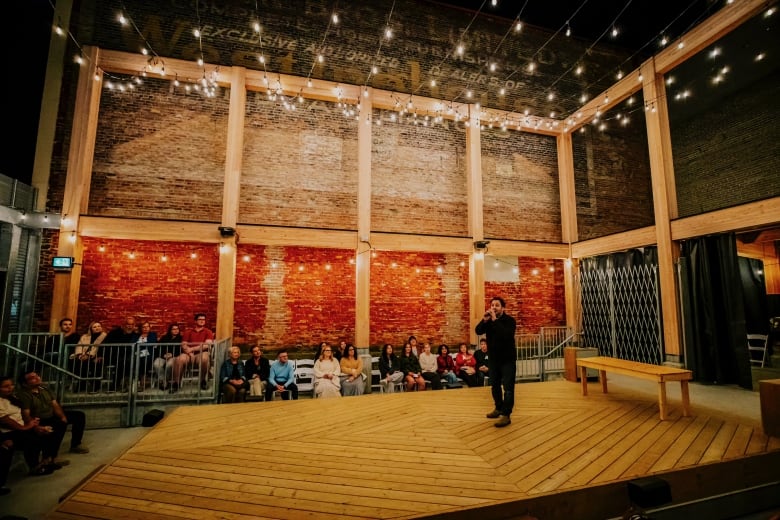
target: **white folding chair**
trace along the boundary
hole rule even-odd
[[[747,334],[747,340],[751,364],[756,365],[762,368],[765,366],[766,358],[766,353],[768,345],[768,335],[756,334]]]

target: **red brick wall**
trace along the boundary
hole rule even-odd
[[[370,316],[371,322],[370,344],[377,345],[388,343],[400,346],[410,335],[414,335],[421,341],[430,341],[436,344],[444,342],[448,344],[468,340],[470,324],[468,314],[468,258],[464,255],[449,255],[379,251],[371,262]]]
[[[234,338],[236,344],[264,344],[272,350],[281,346],[292,347],[301,344],[305,352],[321,341],[354,341],[355,291],[355,267],[349,250],[239,245],[237,257]],[[190,326],[194,312],[206,312],[213,329],[215,316],[219,255],[217,245],[86,239],[79,300],[78,330],[85,330],[90,320],[101,320],[106,328],[118,324],[127,315],[150,321],[154,330],[163,334],[171,321]],[[371,346],[389,342],[399,346],[410,334],[437,344],[467,341],[472,327],[468,314],[468,256],[378,251],[371,262]],[[501,295],[507,300],[508,312],[517,318],[523,332],[537,332],[540,326],[565,324],[561,262],[520,258],[520,280],[518,284],[486,284],[486,296]],[[164,252],[168,261],[160,261]]]
[[[215,322],[217,298],[218,246],[193,243],[166,243],[143,241],[109,240],[85,238],[82,272],[80,286],[77,329],[85,332],[90,321],[99,320],[106,329],[119,324],[128,314],[149,322],[158,334],[166,333],[168,324],[177,322],[187,327],[192,326],[194,312],[206,312],[207,326],[213,330]],[[167,261],[160,260],[164,252],[167,256]],[[102,245],[106,248],[102,252],[98,249]],[[132,252],[136,258],[129,258]],[[196,252],[196,259],[190,256]]]
[[[56,249],[59,238],[59,232],[54,230],[42,230],[41,239],[41,252],[39,262],[39,270],[37,280],[36,293],[36,297],[34,309],[34,331],[49,331],[49,317],[51,313],[54,278],[55,275],[51,267],[52,257],[55,256]],[[58,320],[63,317],[57,317]]]
[[[506,312],[517,320],[518,334],[531,334],[539,332],[541,326],[562,326],[566,325],[564,291],[563,262],[559,260],[549,260],[518,257],[519,283],[485,282],[485,309],[489,306],[490,299],[494,296],[501,296],[506,301]]]

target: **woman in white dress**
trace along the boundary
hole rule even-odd
[[[340,364],[333,356],[332,350],[330,346],[326,346],[322,351],[314,366],[314,396],[318,398],[341,397],[340,388]]]

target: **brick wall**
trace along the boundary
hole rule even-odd
[[[107,329],[119,324],[127,316],[132,315],[141,320],[148,320],[157,334],[166,333],[168,324],[176,322],[188,327],[192,325],[194,312],[206,312],[207,326],[213,330],[217,303],[218,246],[184,242],[166,243],[143,241],[85,239],[79,298],[77,331],[85,332],[90,321],[97,320]],[[161,261],[164,253],[168,261]],[[99,251],[102,244],[104,251]]]
[[[321,342],[354,341],[355,297],[355,269],[352,252],[348,250],[238,245],[233,337],[236,344],[262,344],[273,350],[279,346],[308,348]],[[215,315],[219,256],[218,245],[97,239],[85,238],[77,328],[84,331],[91,320],[100,320],[106,328],[118,324],[127,315],[150,321],[154,330],[162,334],[173,321],[189,327],[195,312],[206,312],[213,329]],[[468,259],[466,255],[450,255],[378,251],[371,262],[370,345],[388,343],[399,345],[411,334],[436,344],[467,341],[472,327],[468,313]],[[520,282],[515,284],[486,283],[486,296],[501,295],[507,300],[508,311],[519,320],[523,332],[537,332],[540,326],[565,324],[561,262],[519,258]]]
[[[558,182],[556,141],[554,137],[491,129],[482,132],[482,157],[484,234],[486,238],[503,238],[507,239],[557,242],[561,240],[560,200]]]
[[[450,255],[378,251],[371,262],[370,314],[371,326],[370,344],[377,345],[388,343],[400,346],[410,335],[414,335],[421,341],[429,341],[433,344],[445,343],[450,344],[468,340],[470,327],[468,312],[468,257],[464,255]]]
[[[186,91],[184,87],[174,88],[172,82],[145,78],[141,86],[131,91],[105,88],[102,92],[88,213],[95,215],[191,220],[219,222],[221,218],[229,90],[222,91],[219,97],[205,99],[201,94]]]
[[[308,101],[302,104],[293,101],[297,109],[289,112],[262,93],[249,93],[247,101],[239,221],[244,223],[337,229],[355,229],[357,220],[357,121],[352,117],[346,117],[338,104],[318,101]]]
[[[780,136],[777,120],[780,115],[777,102],[780,73],[776,73],[752,85],[749,91],[737,92],[718,103],[715,109],[705,103],[702,110],[684,118],[675,115],[678,107],[670,104],[670,119],[676,184],[680,217],[689,216],[780,195],[780,155],[777,148]]]
[[[376,231],[428,234],[451,236],[468,236],[467,187],[465,172],[465,133],[462,123],[446,122],[426,125],[424,116],[416,118],[409,117],[391,123],[387,114],[374,110],[374,119],[383,118],[382,126],[374,126],[372,133],[372,175],[371,228]]]
[[[654,213],[646,128],[643,107],[636,94],[631,101],[627,100],[603,115],[598,124],[591,124],[572,134],[577,212],[578,238],[584,240],[653,225]]]
[[[491,297],[500,296],[506,301],[506,312],[517,320],[517,334],[534,334],[539,332],[540,327],[549,326],[566,326],[564,294],[563,262],[559,260],[549,260],[518,257],[519,283],[501,282],[485,282],[485,309],[489,307]]]

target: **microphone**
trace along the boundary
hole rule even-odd
[[[490,318],[491,316],[490,312],[489,311],[484,314],[483,318]]]

